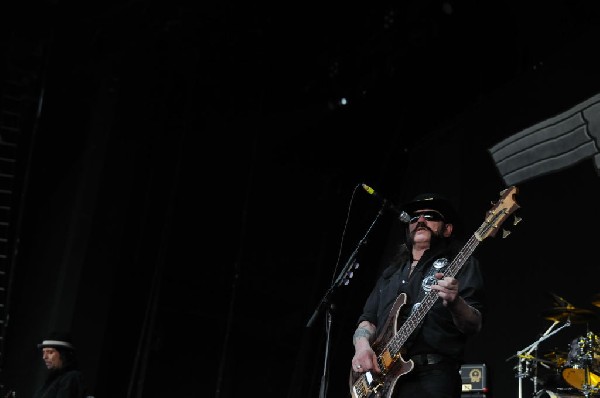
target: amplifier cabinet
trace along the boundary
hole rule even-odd
[[[485,397],[485,394],[488,393],[487,376],[486,364],[462,364],[460,371],[462,382],[462,397]]]

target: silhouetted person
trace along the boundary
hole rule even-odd
[[[48,372],[45,382],[34,393],[33,398],[82,398],[87,396],[82,372],[79,370],[78,365],[75,348],[72,342],[71,335],[67,332],[53,332],[37,346],[42,351],[42,357]]]

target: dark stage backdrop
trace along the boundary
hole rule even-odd
[[[487,287],[487,305],[484,328],[468,345],[466,363],[486,364],[489,376],[489,396],[499,397],[518,396],[519,386],[517,353],[540,339],[544,333],[557,329],[555,334],[541,341],[535,356],[554,359],[553,353],[566,357],[570,350],[571,343],[589,332],[598,333],[600,309],[591,304],[598,292],[594,279],[596,266],[593,255],[597,234],[583,227],[590,222],[594,226],[600,219],[597,208],[600,192],[598,168],[591,157],[573,166],[517,184],[520,223],[514,226],[508,222],[502,227],[512,232],[505,240],[500,233],[481,242],[474,255],[480,259]],[[529,76],[510,85],[485,101],[450,127],[413,146],[409,152],[404,173],[397,186],[388,181],[384,188],[395,193],[404,202],[419,192],[442,191],[452,197],[465,220],[463,232],[468,237],[481,225],[487,212],[505,187],[487,150],[500,139],[562,112],[596,94],[599,87],[589,83],[596,81],[594,69],[571,67],[561,64],[559,72],[540,79]],[[367,297],[363,287],[373,283],[371,272],[377,264],[371,261],[356,271],[345,309],[351,314],[345,321],[336,350],[335,366],[343,363],[342,369],[334,368],[337,379],[334,396],[343,396],[352,350],[350,339],[358,312],[356,308]],[[552,380],[560,379],[559,388],[571,388],[560,375],[561,370],[553,366],[549,369],[540,365],[536,387],[531,372],[521,379],[523,397],[531,396],[535,388],[557,388]],[[558,304],[553,295],[558,295],[585,312],[587,321],[577,320],[569,326],[564,322],[555,325],[544,315]],[[392,225],[388,237],[388,249],[403,237]],[[574,211],[586,212],[586,216],[578,218],[568,216]]]
[[[419,22],[398,58],[381,60],[381,65],[398,65],[397,75],[374,69],[365,83],[357,74],[344,75],[356,89],[368,87],[367,94],[346,109],[328,101],[343,92],[344,81],[336,80],[323,96],[314,94],[327,83],[301,75],[323,66],[327,47],[322,35],[306,36],[312,10],[299,10],[294,21],[275,18],[264,32],[239,7],[233,15],[220,10],[138,7],[134,4],[105,13],[73,13],[80,18],[38,16],[16,31],[28,33],[17,48],[23,50],[36,29],[45,29],[50,21],[62,22],[37,44],[50,51],[42,57],[44,73],[37,94],[44,93],[39,118],[32,112],[31,154],[24,192],[1,382],[26,398],[43,379],[44,368],[36,345],[50,329],[71,329],[91,391],[97,397],[243,397],[253,393],[266,397],[317,397],[325,384],[329,398],[347,397],[352,333],[360,307],[392,246],[401,235],[388,211],[373,223],[381,205],[359,189],[364,181],[390,200],[401,202],[424,190],[448,193],[465,219],[464,234],[474,233],[505,186],[487,150],[497,142],[600,93],[600,65],[594,50],[598,36],[596,15],[576,1],[579,20],[569,13],[554,13],[569,23],[531,26],[535,13],[508,12],[497,26],[478,13],[460,34],[428,39]],[[487,284],[487,308],[484,330],[469,343],[466,362],[487,364],[491,397],[518,396],[515,354],[539,338],[552,323],[540,315],[554,305],[551,292],[594,314],[590,323],[571,325],[542,343],[538,355],[567,350],[569,343],[589,330],[599,334],[598,308],[591,305],[592,296],[600,292],[595,281],[599,190],[597,168],[591,160],[519,184],[520,222],[509,237],[486,238],[477,249]],[[331,331],[326,335],[326,311],[319,311],[314,324],[307,324],[340,270],[372,225],[358,256],[360,266],[349,283],[332,294]],[[364,45],[363,60],[376,60],[398,44],[381,39],[384,47]],[[291,41],[282,47],[277,40],[258,40],[271,29],[280,28]],[[320,21],[326,28],[339,19],[334,6]],[[532,380],[523,380],[524,396],[531,396]],[[507,28],[519,21],[519,34]],[[485,46],[476,32],[486,32]]]

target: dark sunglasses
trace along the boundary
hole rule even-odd
[[[426,221],[444,221],[444,218],[442,214],[436,211],[424,211],[422,212],[413,214],[410,219],[410,223],[416,223],[422,215],[424,217]]]

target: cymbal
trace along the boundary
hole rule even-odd
[[[599,293],[592,295],[592,305],[597,306],[595,307],[600,307],[600,293]]]
[[[590,321],[596,319],[596,315],[593,311],[584,309],[580,309],[572,307],[555,307],[546,310],[542,312],[542,316],[547,319],[553,321],[564,322],[569,321],[572,323],[585,323]]]
[[[549,364],[552,364],[553,362],[554,361],[538,358],[528,354],[518,354],[520,355],[516,355],[520,358],[529,360],[537,362],[541,362]]]
[[[564,351],[553,351],[543,354],[543,357],[546,358],[567,358],[568,353]]]
[[[552,292],[548,292],[552,297],[554,301],[556,306],[564,306],[570,308],[574,308],[572,304],[570,304],[567,300],[560,296],[559,296]]]
[[[567,362],[568,357],[568,353],[563,351],[554,351],[543,354],[543,358],[545,358],[551,362],[551,363],[560,368],[561,367]]]

